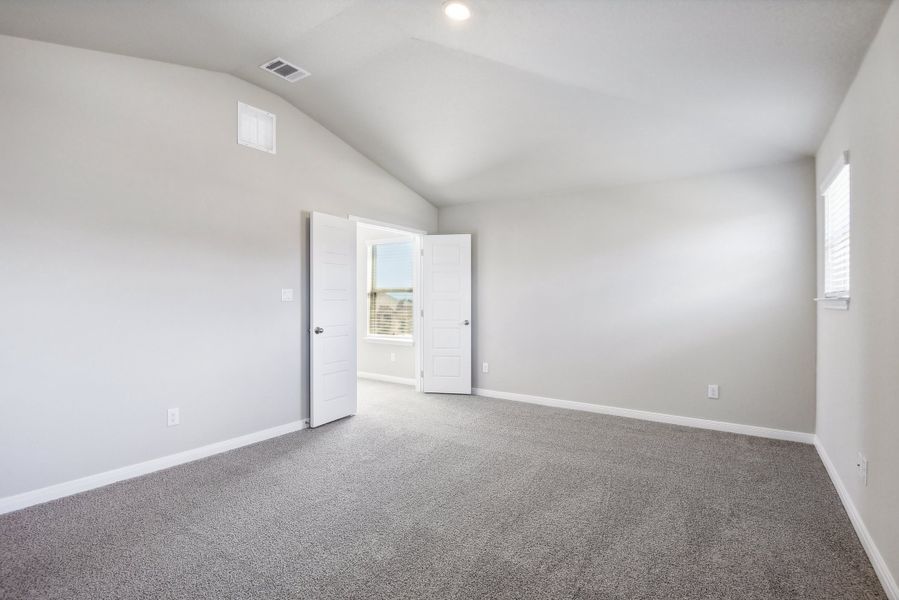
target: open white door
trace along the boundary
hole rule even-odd
[[[310,231],[310,371],[311,385],[310,408],[310,427],[315,427],[357,413],[356,357],[356,224],[345,219],[321,213],[312,213]]]
[[[422,280],[422,391],[429,392],[471,394],[471,238],[470,234],[423,235]]]

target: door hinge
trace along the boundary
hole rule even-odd
[[[420,372],[420,377],[423,378],[424,376],[424,372],[422,369]]]
[[[421,309],[420,314],[421,317],[424,317],[424,311],[425,310]]]
[[[420,256],[424,257],[424,252],[423,248],[421,249],[420,250]]]

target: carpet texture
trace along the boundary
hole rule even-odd
[[[394,598],[675,599],[881,599],[885,596],[822,465],[811,446],[482,398],[416,394],[408,387],[360,381],[360,413],[355,417],[0,517],[0,597],[7,599],[390,599]]]

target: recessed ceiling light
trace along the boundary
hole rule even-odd
[[[458,1],[449,1],[444,4],[444,11],[447,17],[456,21],[463,21],[469,19],[471,15],[471,11],[465,3]]]

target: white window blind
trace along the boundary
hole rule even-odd
[[[413,330],[413,245],[411,241],[372,243],[369,257],[368,336],[388,336],[394,338],[411,338]]]
[[[826,188],[824,195],[825,228],[824,241],[824,269],[825,273],[824,294],[826,298],[841,298],[849,296],[850,282],[850,164],[844,164]]]

